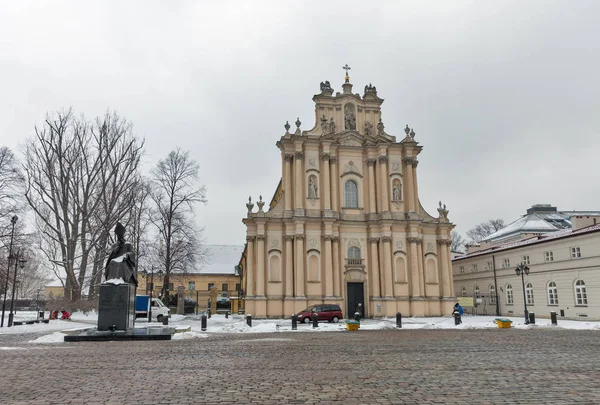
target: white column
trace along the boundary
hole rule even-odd
[[[372,293],[373,297],[377,298],[381,296],[380,289],[380,284],[379,263],[377,249],[378,238],[371,237],[368,241],[370,245],[370,272],[371,276],[370,278],[370,282],[372,286]]]
[[[292,200],[293,192],[293,184],[291,174],[291,168],[293,159],[293,155],[287,153],[284,158],[285,160],[284,192],[285,198],[285,210],[293,210],[292,204],[293,204]]]
[[[331,191],[332,209],[335,211],[339,211],[339,200],[338,187],[339,175],[337,167],[337,157],[330,156],[329,162],[330,162],[331,187]]]
[[[303,209],[304,183],[302,167],[303,152],[296,152],[294,156],[295,176],[294,182],[295,186],[295,209]]]
[[[255,279],[254,246],[254,236],[249,236],[245,239],[247,240],[246,275],[246,296],[255,296]]]
[[[389,177],[387,171],[387,156],[379,156],[380,172],[381,177],[379,182],[381,189],[379,195],[382,200],[381,205],[381,212],[389,212],[389,200],[388,195],[389,181]]]
[[[296,289],[295,294],[296,297],[305,297],[304,272],[305,272],[304,265],[304,259],[305,255],[304,248],[304,235],[295,235],[296,245],[295,253],[296,259],[296,264],[295,271],[296,281],[295,285]]]
[[[293,277],[293,264],[294,260],[293,253],[293,241],[294,237],[290,235],[285,235],[285,258],[286,262],[285,271],[285,298],[293,297],[294,292],[293,291],[294,282]]]
[[[386,297],[393,297],[393,284],[391,260],[391,242],[392,238],[388,236],[381,237],[383,244],[384,250],[384,256],[382,261],[384,265],[384,275],[385,285],[384,289]]]
[[[333,286],[334,274],[332,252],[332,238],[329,234],[324,236],[325,248],[324,250],[325,254],[325,285],[326,297],[333,297]]]
[[[259,297],[264,297],[265,293],[265,274],[266,270],[265,265],[265,235],[259,235],[256,237],[257,241],[257,247],[256,286],[256,295]]]
[[[367,162],[368,170],[369,192],[369,213],[377,213],[376,198],[377,188],[375,182],[375,167],[376,159],[368,159]]]
[[[321,194],[323,197],[323,210],[331,210],[330,194],[331,196],[330,179],[330,157],[329,153],[323,153],[323,183],[321,189]]]
[[[340,265],[339,254],[340,256],[339,247],[339,237],[332,237],[333,247],[333,292],[335,297],[341,297],[340,290],[341,276],[340,269]]]

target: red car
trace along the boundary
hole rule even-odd
[[[312,317],[314,313],[318,313],[318,321],[326,321],[336,323],[343,318],[343,314],[341,309],[339,305],[323,304],[321,305],[315,305],[311,306],[304,310],[299,312],[297,316],[298,321],[306,323],[312,322]]]

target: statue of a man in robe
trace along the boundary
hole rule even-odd
[[[127,243],[125,240],[125,228],[119,221],[115,228],[115,234],[117,238],[117,243],[113,245],[105,266],[105,280],[121,279],[125,282],[137,286],[138,284],[135,272],[135,254],[131,243]]]

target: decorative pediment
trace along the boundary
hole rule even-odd
[[[359,169],[355,164],[353,161],[349,161],[344,167],[342,176],[344,176],[348,174],[355,174],[361,177],[362,177],[362,174],[361,174]]]
[[[357,132],[353,131],[346,131],[338,136],[336,140],[340,145],[347,146],[362,147],[364,140]]]

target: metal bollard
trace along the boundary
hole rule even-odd
[[[398,312],[396,315],[396,327],[398,328],[402,328],[402,317],[401,313]]]
[[[206,331],[207,329],[207,318],[206,314],[203,314],[201,318],[201,329],[202,331]]]
[[[211,312],[210,307],[207,312],[209,320],[211,317]]]
[[[317,328],[318,326],[318,315],[319,314],[315,313],[312,315],[313,327],[313,328]]]
[[[293,314],[292,317],[292,330],[297,330],[297,314]]]
[[[555,311],[551,311],[550,313],[551,317],[551,321],[552,325],[557,325],[557,313]]]
[[[167,316],[163,316],[163,320],[162,321],[163,325],[168,325],[168,323],[169,317]]]
[[[249,313],[246,317],[246,321],[248,326],[251,327],[252,327],[252,315],[250,314]]]
[[[535,313],[531,312],[529,314],[529,323],[531,324],[535,324]]]
[[[354,316],[354,320],[358,322],[360,322],[361,316],[360,312],[355,312]]]
[[[225,314],[225,318],[228,319],[229,312],[228,310]]]
[[[461,323],[460,319],[460,315],[456,315],[454,316],[455,324],[455,325],[459,325]]]

